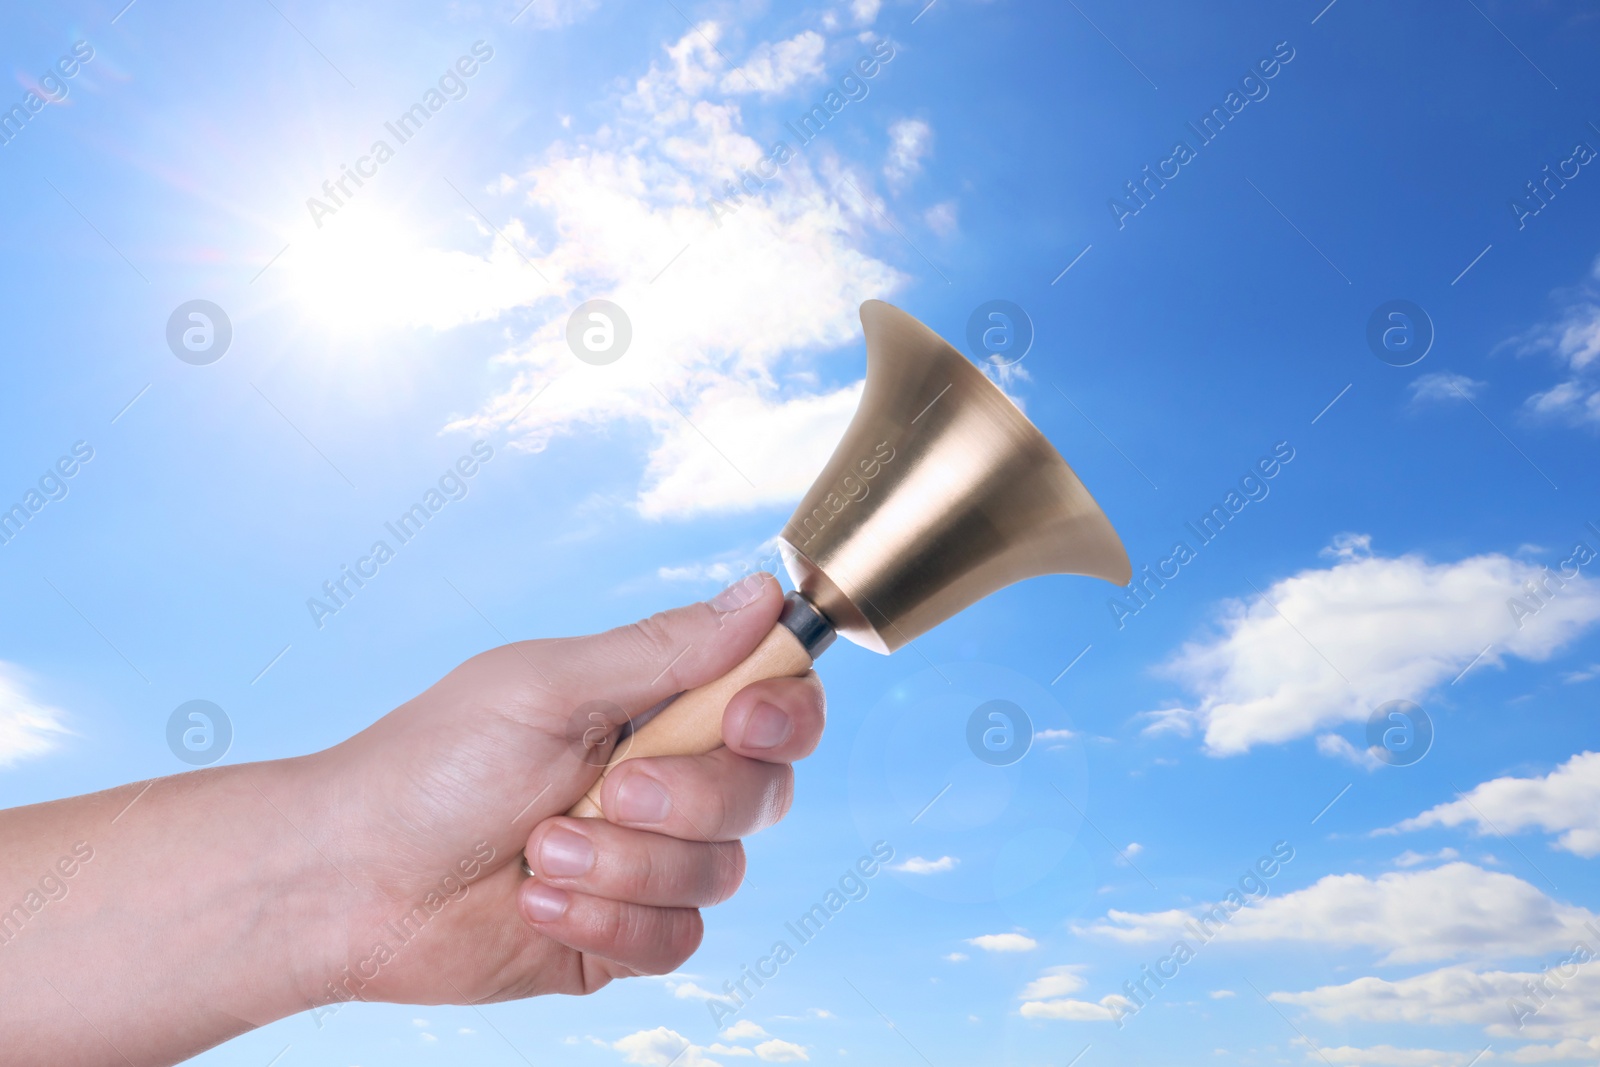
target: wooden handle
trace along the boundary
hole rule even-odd
[[[734,695],[749,684],[768,678],[802,676],[812,667],[812,656],[788,628],[778,623],[744,661],[717,680],[685,692],[622,743],[593,787],[565,814],[577,817],[602,817],[600,798],[605,776],[627,759],[663,755],[698,755],[710,752],[722,745],[721,727],[724,711]]]

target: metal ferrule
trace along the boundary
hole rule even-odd
[[[814,660],[832,644],[836,637],[836,628],[807,598],[797,591],[791,591],[786,595],[778,622],[793,634]]]

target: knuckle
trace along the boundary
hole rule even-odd
[[[672,627],[665,611],[658,612],[627,627],[627,632],[641,656],[648,661],[669,661],[674,655],[672,648]]]
[[[668,873],[660,862],[653,847],[645,847],[637,850],[632,869],[627,878],[627,884],[622,889],[635,899],[657,899],[668,878]]]
[[[730,789],[721,788],[710,790],[707,800],[707,808],[702,825],[707,827],[706,837],[713,841],[719,841],[738,836],[736,823],[738,818],[738,806],[732,797]]]
[[[763,826],[770,826],[781,820],[788,812],[792,805],[794,794],[794,775],[792,767],[788,765],[781,765],[775,769],[762,798],[761,811],[761,821]]]
[[[642,918],[643,909],[631,904],[607,901],[599,910],[595,920],[593,935],[597,946],[605,946],[599,950],[601,955],[607,958],[626,958],[629,948],[639,943],[640,936],[644,932]]]
[[[746,855],[741,841],[711,844],[710,864],[707,880],[709,884],[707,896],[710,904],[720,903],[732,897],[743,882],[746,865]]]
[[[675,909],[669,913],[663,955],[659,962],[655,962],[645,973],[659,974],[668,973],[676,970],[694,954],[703,939],[704,925],[700,912],[696,909]]]

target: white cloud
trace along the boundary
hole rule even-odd
[[[966,961],[969,957],[965,953],[957,952],[952,952],[947,954],[942,958],[953,963]]]
[[[1024,1002],[1019,1009],[1023,1018],[1052,1019],[1075,1021],[1113,1021],[1120,1014],[1130,1010],[1134,1007],[1126,998],[1116,994],[1111,994],[1096,1002],[1071,999],[1062,999]]]
[[[771,1037],[766,1030],[752,1020],[740,1020],[722,1031],[720,1036],[727,1040],[757,1039]]]
[[[1235,991],[1224,989],[1210,991],[1209,995],[1211,999],[1225,999],[1234,998],[1236,995]]]
[[[1525,596],[1523,582],[1544,580],[1542,568],[1497,553],[1434,564],[1415,554],[1391,558],[1365,554],[1365,539],[1354,537],[1335,542],[1333,566],[1309,569],[1271,584],[1262,598],[1224,603],[1218,636],[1188,644],[1164,668],[1198,697],[1192,709],[1171,708],[1145,715],[1155,718],[1146,733],[1203,727],[1206,750],[1213,755],[1237,755],[1258,744],[1286,742],[1338,724],[1364,721],[1382,702],[1402,698],[1416,700],[1481,657],[1480,666],[1501,664],[1507,655],[1536,661],[1548,658],[1600,619],[1600,587],[1580,575],[1567,583],[1534,614],[1515,618],[1507,601]]]
[[[858,25],[870,25],[875,21],[881,6],[881,0],[853,0],[850,6],[853,18]]]
[[[754,1047],[758,1058],[767,1062],[785,1062],[808,1061],[809,1057],[805,1046],[775,1038],[762,1042]]]
[[[1136,842],[1130,842],[1122,851],[1125,856],[1130,857],[1138,855],[1144,851],[1144,846]]]
[[[1344,760],[1367,771],[1372,771],[1387,765],[1375,756],[1369,748],[1358,748],[1342,735],[1330,733],[1317,735],[1316,744],[1318,752],[1324,755]]]
[[[1030,951],[1038,947],[1037,940],[1020,933],[1004,933],[983,935],[967,939],[967,943],[988,952],[1019,952]]]
[[[1528,1045],[1506,1054],[1504,1058],[1516,1063],[1542,1063],[1572,1060],[1594,1060],[1600,1053],[1600,1036],[1594,1036],[1586,1039],[1570,1038],[1549,1045]]]
[[[935,860],[931,860],[916,856],[911,857],[898,865],[894,865],[889,869],[915,875],[925,875],[950,871],[956,866],[959,861],[953,857],[947,855]]]
[[[1082,969],[1081,965],[1060,965],[1048,968],[1037,978],[1028,984],[1019,995],[1019,999],[1028,1000],[1040,1000],[1061,997],[1080,991],[1087,983],[1080,973]]]
[[[684,419],[666,429],[662,440],[650,457],[637,509],[647,518],[679,518],[706,511],[725,511],[790,502],[804,493],[827,460],[859,404],[860,382],[823,395],[800,395],[787,400],[763,395],[759,386],[726,381],[699,391],[692,425]]]
[[[546,234],[549,247],[524,250],[548,279],[550,297],[495,361],[512,376],[477,412],[451,422],[450,429],[509,433],[524,450],[542,450],[554,436],[632,423],[648,429],[650,453],[634,505],[647,518],[674,518],[789,503],[803,492],[841,434],[859,395],[859,382],[828,383],[818,372],[818,359],[860,336],[857,308],[862,300],[891,294],[903,280],[892,267],[862,251],[878,221],[853,197],[839,198],[828,162],[796,155],[783,168],[781,181],[730,200],[726,184],[768,151],[744,132],[741,107],[717,89],[727,69],[709,42],[721,39],[719,24],[707,21],[684,35],[634,85],[599,129],[551,146],[513,181],[529,218],[525,231]],[[623,307],[632,325],[632,344],[617,362],[597,367],[578,361],[565,342],[566,319],[577,302],[605,298]],[[814,36],[753,50],[771,63],[745,72],[773,88],[805,67]],[[708,207],[713,197],[733,205],[733,213],[714,217]]]
[[[1411,402],[1417,404],[1463,402],[1477,398],[1487,383],[1454,372],[1437,372],[1418,376],[1410,382]]]
[[[1562,675],[1563,682],[1567,684],[1577,684],[1588,681],[1600,676],[1600,664],[1592,664],[1576,671],[1567,672]]]
[[[1306,1050],[1308,1059],[1320,1059],[1336,1064],[1369,1065],[1376,1067],[1461,1067],[1479,1057],[1480,1051],[1476,1049],[1464,1052],[1448,1052],[1423,1048],[1401,1048],[1390,1045],[1377,1045],[1363,1048],[1349,1046],[1327,1047]],[[1489,1058],[1494,1054],[1488,1053],[1482,1058]]]
[[[1403,869],[1417,866],[1430,862],[1455,860],[1459,858],[1459,852],[1453,848],[1446,847],[1434,853],[1423,854],[1410,850],[1405,851],[1393,861],[1396,866]]]
[[[935,204],[924,213],[924,221],[928,228],[941,237],[948,237],[957,231],[959,227],[958,209],[955,201],[947,200]]]
[[[625,1062],[643,1067],[721,1067],[718,1063],[705,1055],[710,1049],[695,1045],[676,1031],[663,1026],[650,1030],[642,1030],[626,1036],[613,1043],[611,1047],[622,1054]]]
[[[890,142],[883,172],[891,187],[902,187],[921,170],[922,160],[930,153],[932,145],[932,130],[928,123],[919,119],[901,119],[892,123],[888,130]]]
[[[799,84],[821,78],[825,72],[823,67],[824,39],[815,31],[806,31],[789,40],[758,45],[737,71],[730,71],[722,80],[720,87],[724,93],[756,92],[766,96],[775,96]]]
[[[764,542],[753,551],[739,551],[727,553],[715,558],[674,566],[658,567],[657,577],[664,581],[704,584],[708,583],[727,584],[761,570],[772,571],[782,563],[777,537],[773,537]]]
[[[1600,857],[1600,751],[1579,753],[1545,776],[1531,778],[1501,777],[1480,784],[1462,798],[1439,805],[1394,827],[1400,832],[1437,826],[1454,827],[1471,822],[1480,835],[1538,828],[1546,833],[1559,833],[1557,846],[1584,858]]]
[[[1482,960],[1515,958],[1570,949],[1574,939],[1585,935],[1584,923],[1600,920],[1600,915],[1552,899],[1521,878],[1454,861],[1438,868],[1386,873],[1373,879],[1359,874],[1328,875],[1309,887],[1277,897],[1269,897],[1233,912],[1230,920],[1221,921],[1225,908],[1210,925],[1219,941],[1280,943],[1294,941],[1320,943],[1339,947],[1364,946],[1375,951],[1383,963],[1407,963],[1464,959]],[[1144,913],[1110,910],[1102,920],[1074,930],[1130,943],[1159,943],[1179,937],[1194,939],[1193,926],[1208,907]]]
[[[1600,969],[1591,963],[1563,982],[1545,1001],[1543,1008],[1533,1015],[1523,1015],[1512,1006],[1533,1007],[1537,1002],[1528,994],[1529,984],[1547,977],[1537,972],[1476,971],[1463,967],[1448,967],[1395,981],[1369,976],[1342,985],[1322,987],[1304,992],[1273,992],[1268,998],[1274,1002],[1300,1006],[1324,1021],[1479,1026],[1490,1036],[1535,1039],[1593,1038],[1593,1020],[1600,1016]]]
[[[669,978],[666,983],[667,988],[675,998],[718,1002],[728,1004],[736,1003],[734,997],[704,989],[692,981],[673,979]]]
[[[599,0],[530,0],[513,0],[515,7],[512,13],[516,16],[519,25],[526,24],[542,28],[553,28],[575,22],[599,6]]]
[[[1534,417],[1577,425],[1600,426],[1600,357],[1600,259],[1597,259],[1588,278],[1572,290],[1558,295],[1565,307],[1553,320],[1538,325],[1508,342],[1520,355],[1542,353],[1552,356],[1565,367],[1568,378],[1529,397],[1525,406]]]
[[[0,768],[11,766],[23,760],[40,756],[56,748],[59,737],[71,733],[64,724],[65,712],[42,703],[30,693],[28,683],[21,669],[0,660]]]

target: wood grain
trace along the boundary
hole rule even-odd
[[[661,755],[701,755],[722,746],[721,728],[724,711],[734,695],[750,683],[766,679],[804,675],[812,666],[812,659],[798,639],[783,625],[775,625],[752,653],[737,666],[720,678],[683,694],[622,743],[588,793],[568,810],[569,817],[601,817],[600,793],[606,777],[617,765],[629,759]]]

